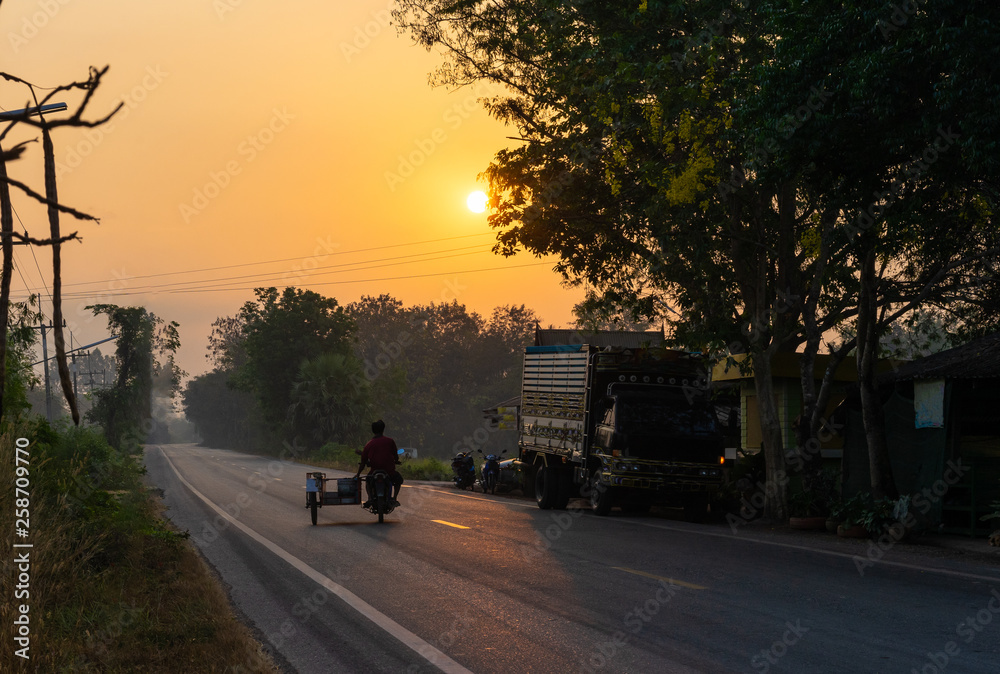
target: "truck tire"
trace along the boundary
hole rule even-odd
[[[571,496],[573,488],[571,471],[563,467],[554,468],[557,486],[555,498],[553,504],[553,509],[562,510],[566,509]]]
[[[534,487],[536,502],[540,509],[549,509],[553,508],[557,494],[557,478],[554,467],[542,466],[536,470],[534,483]]]
[[[533,466],[524,468],[522,473],[520,485],[521,485],[523,495],[528,498],[536,498],[535,482],[537,474],[537,469]]]
[[[591,478],[589,486],[590,490],[590,503],[592,511],[595,515],[602,516],[608,515],[612,507],[612,496],[611,489],[600,484],[599,480],[600,470],[595,470]]]

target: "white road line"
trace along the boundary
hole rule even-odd
[[[472,674],[472,672],[450,658],[444,653],[394,621],[342,586],[336,583],[287,551],[234,518],[230,514],[213,503],[184,478],[180,474],[162,448],[158,446],[165,459],[180,481],[196,496],[237,528],[308,577],[321,585],[389,634],[446,674]]]
[[[732,541],[740,541],[792,549],[848,559],[853,561],[857,560],[868,561],[867,550],[855,554],[851,554],[799,545],[759,539],[747,536],[739,536],[714,532],[693,530],[684,528],[638,521],[628,521],[628,523],[651,528],[725,539]],[[884,560],[872,561],[872,567],[885,566],[909,569],[929,573],[933,573],[996,583],[1000,583],[1000,578],[908,563]]]

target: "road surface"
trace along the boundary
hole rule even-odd
[[[541,511],[532,502],[426,485],[404,485],[400,507],[382,523],[356,505],[320,508],[318,526],[312,526],[304,502],[306,465],[192,445],[150,445],[144,454],[151,482],[163,490],[169,518],[190,535],[227,586],[234,605],[283,667],[296,672],[468,672],[601,673],[686,672],[959,672],[966,674],[997,672],[1000,659],[1000,569],[952,562],[929,564],[883,560],[862,570],[851,554],[817,551],[791,544],[762,541],[728,528],[614,513],[604,519],[580,510]],[[332,477],[348,474],[320,468]]]

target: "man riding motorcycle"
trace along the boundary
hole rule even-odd
[[[387,472],[393,485],[393,507],[399,507],[398,497],[403,481],[402,476],[396,471],[395,466],[399,463],[396,444],[392,438],[383,435],[385,423],[380,419],[372,423],[372,430],[374,437],[366,444],[362,453],[360,463],[355,478],[359,477],[366,464],[371,467],[369,475],[376,470],[383,470]]]

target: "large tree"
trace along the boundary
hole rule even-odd
[[[237,388],[251,392],[257,400],[262,419],[272,434],[278,435],[289,430],[286,422],[292,401],[292,388],[302,363],[326,353],[349,354],[352,322],[336,299],[324,297],[315,292],[289,287],[280,292],[275,288],[259,288],[255,290],[256,300],[245,303],[239,312],[237,322],[242,341],[233,344],[230,353],[245,352],[245,361],[235,370],[232,381]]]
[[[945,0],[918,9],[916,5],[880,6],[853,0],[822,4],[774,0],[756,5],[763,24],[775,42],[773,52],[743,84],[741,102],[734,112],[736,128],[760,128],[762,136],[780,128],[804,81],[821,81],[826,102],[822,111],[777,147],[758,176],[770,182],[794,181],[807,187],[834,217],[835,226],[814,237],[857,270],[848,281],[857,297],[855,333],[859,375],[874,494],[894,496],[895,491],[882,424],[875,368],[881,338],[894,320],[931,305],[953,312],[967,329],[978,322],[996,325],[995,306],[1000,295],[995,272],[1000,260],[1000,236],[993,220],[997,194],[999,124],[988,111],[1000,104],[1000,84],[983,64],[1000,57],[993,35],[1000,24],[1000,8]],[[811,433],[815,432],[822,406],[807,407]],[[806,402],[816,400],[803,378]]]
[[[801,350],[805,418],[799,442],[806,444],[818,431],[834,366],[856,345],[849,340],[833,346],[835,357],[819,390],[814,385],[813,362],[824,335],[852,320],[860,323],[859,365],[869,383],[875,370],[869,347],[891,320],[927,300],[946,279],[959,279],[959,262],[981,259],[987,249],[949,248],[944,265],[932,266],[942,250],[924,242],[942,215],[957,223],[974,215],[975,199],[928,180],[933,206],[900,212],[896,226],[883,234],[869,227],[851,237],[843,235],[861,205],[870,206],[878,170],[907,171],[921,131],[947,120],[947,114],[927,117],[936,81],[926,67],[915,75],[905,69],[921,37],[899,58],[869,38],[879,24],[872,14],[841,3],[769,2],[746,6],[727,2],[491,1],[402,0],[396,19],[424,45],[442,48],[448,60],[436,75],[437,82],[459,87],[485,78],[509,92],[486,102],[493,115],[518,128],[521,144],[501,151],[486,171],[492,193],[490,222],[501,230],[497,251],[509,255],[519,250],[559,255],[558,267],[570,280],[591,282],[607,302],[653,316],[672,309],[676,341],[690,345],[725,344],[729,352],[748,351],[756,385],[770,489],[766,513],[782,519],[786,513],[781,478],[786,463],[769,370],[775,352]],[[887,155],[873,158],[868,120],[878,121]],[[964,39],[955,3],[947,35],[937,41],[954,44]],[[948,66],[968,72],[970,65],[956,54]],[[972,21],[977,43],[989,21]],[[871,418],[874,391],[867,389],[866,417]],[[876,446],[873,461],[880,464],[885,453]],[[952,235],[939,245],[965,241]],[[988,236],[980,218],[975,232]],[[934,166],[943,173],[950,160]],[[842,24],[854,27],[845,37]]]
[[[123,451],[143,441],[149,429],[148,424],[152,417],[152,401],[155,383],[158,378],[166,381],[165,392],[172,396],[178,389],[182,373],[175,366],[173,357],[180,345],[177,322],[167,322],[141,307],[121,307],[109,304],[87,306],[97,316],[106,315],[109,331],[116,335],[116,375],[112,385],[95,393],[93,406],[86,417],[101,426],[109,444]]]

